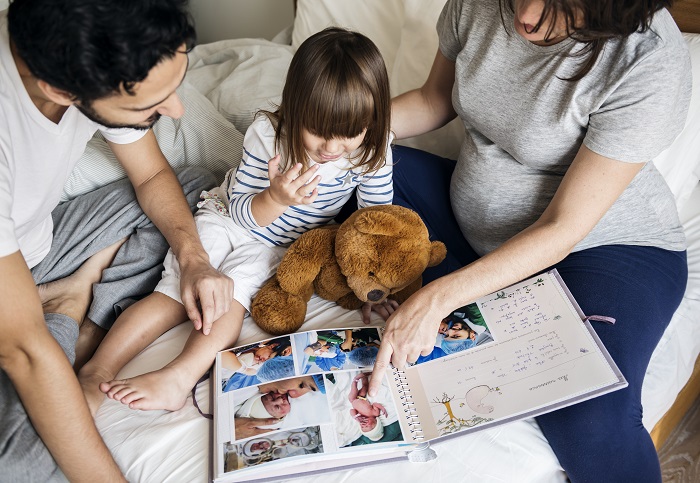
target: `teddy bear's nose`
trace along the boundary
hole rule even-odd
[[[378,301],[379,300],[384,296],[384,292],[380,290],[371,290],[367,295],[368,300],[374,302]]]

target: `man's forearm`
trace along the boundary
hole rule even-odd
[[[65,475],[72,482],[125,481],[95,426],[82,392],[69,362],[65,355],[56,342],[47,331],[44,337],[36,337],[33,346],[36,350],[18,352],[6,366],[6,371],[14,385],[16,390],[35,429]]]
[[[190,208],[183,193],[183,189],[159,148],[153,133],[151,131],[140,140],[126,145],[110,145],[115,154],[125,169],[134,187],[138,201],[144,212],[161,232],[170,246],[179,264],[181,273],[180,281],[181,297],[188,316],[196,329],[207,335],[211,329],[212,324],[230,309],[233,291],[233,281],[212,267],[208,255],[202,246]]]
[[[0,368],[5,371],[14,386],[27,414],[43,442],[70,481],[123,481],[118,468],[98,433],[75,375],[67,357],[46,326],[38,293],[30,272],[21,254],[18,250],[9,256],[0,257],[0,291],[3,295],[3,302],[0,306]]]
[[[208,258],[201,244],[189,206],[183,194],[182,188],[171,168],[166,167],[144,183],[135,187],[137,198],[144,212],[165,237],[181,265],[186,265],[191,261],[203,261],[208,263]]]
[[[161,152],[154,134],[151,130],[141,139],[133,143],[124,145],[109,143],[112,150],[126,171],[134,187],[138,201],[144,212],[165,237],[181,265],[186,265],[191,261],[208,263],[208,258],[199,239],[190,209],[183,193],[183,189],[169,164]]]

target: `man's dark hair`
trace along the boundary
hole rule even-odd
[[[184,43],[189,50],[195,42],[195,33],[186,0],[12,0],[8,10],[8,26],[9,34],[18,54],[27,65],[33,75],[54,87],[68,92],[78,101],[86,105],[97,99],[106,97],[123,89],[132,95],[134,85],[144,80],[152,68],[161,61],[173,57]]]

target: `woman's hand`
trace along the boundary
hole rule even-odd
[[[401,305],[388,319],[374,367],[369,386],[370,397],[376,395],[390,362],[397,369],[403,369],[407,363],[414,363],[420,355],[428,355],[433,349],[440,322],[443,317],[450,309],[446,309],[438,304],[433,294],[433,289],[428,285],[414,294]]]
[[[318,194],[317,186],[321,180],[320,176],[314,176],[321,165],[316,164],[302,173],[302,164],[298,163],[292,167],[285,173],[280,173],[279,169],[280,155],[277,155],[268,162],[268,176],[270,181],[269,194],[272,200],[276,203],[285,207],[303,204],[311,204],[316,198]]]

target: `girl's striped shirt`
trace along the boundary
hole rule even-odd
[[[364,167],[352,168],[352,162],[343,157],[339,160],[322,164],[316,174],[322,176],[318,188],[318,196],[312,204],[291,206],[273,223],[265,227],[258,225],[252,215],[251,208],[251,200],[258,193],[269,187],[268,162],[276,154],[274,143],[275,132],[269,118],[259,114],[246,132],[243,147],[243,155],[240,165],[228,173],[221,188],[226,191],[228,198],[228,206],[231,217],[236,224],[249,231],[262,242],[269,246],[286,246],[308,230],[327,224],[336,216],[357,187],[358,208],[375,205],[391,204],[393,198],[392,163],[391,150],[387,149],[387,157],[383,166],[370,174],[364,173]],[[314,166],[314,162],[309,159],[309,166]]]

